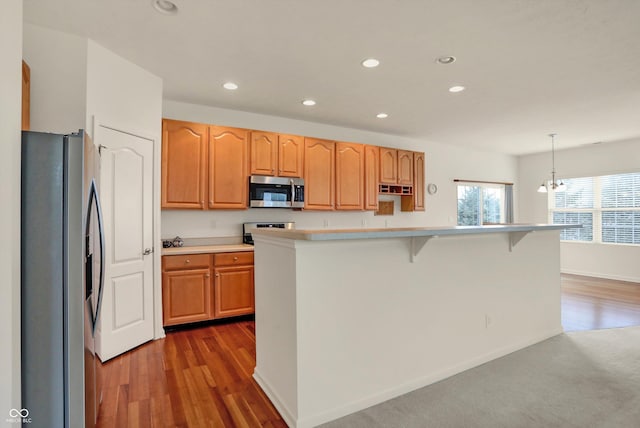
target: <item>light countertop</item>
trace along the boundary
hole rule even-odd
[[[498,233],[531,232],[550,230],[557,230],[583,227],[579,225],[557,224],[505,224],[503,225],[469,226],[418,227],[414,228],[394,228],[328,229],[309,230],[299,229],[290,230],[282,229],[258,229],[253,231],[253,235],[260,235],[297,240],[317,241],[363,239],[410,237],[426,237],[454,235]]]
[[[210,245],[190,246],[163,248],[161,255],[180,255],[193,254],[216,253],[233,252],[254,251],[254,247],[252,245],[242,244],[225,244],[221,245]]]

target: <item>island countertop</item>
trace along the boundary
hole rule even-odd
[[[571,224],[501,224],[499,225],[470,226],[411,227],[403,228],[369,228],[345,229],[255,229],[252,234],[297,240],[316,241],[344,240],[390,238],[415,237],[431,237],[451,235],[481,234],[494,233],[525,233],[538,231],[557,230],[582,227],[581,225]]]

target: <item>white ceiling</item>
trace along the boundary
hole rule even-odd
[[[558,149],[599,142],[605,142],[640,137],[640,0],[175,0],[180,12],[175,16],[161,15],[151,7],[151,0],[24,0],[24,17],[27,22],[86,36],[164,79],[164,98],[168,99],[288,117],[513,154],[522,154],[550,150],[549,132],[557,132],[556,145]],[[364,69],[359,63],[370,56],[382,61],[377,69]],[[458,61],[445,67],[434,62],[441,55],[454,55]],[[241,85],[237,91],[225,91],[220,85],[229,79]],[[305,96],[318,100],[315,107],[303,107],[300,102]],[[456,84],[467,86],[467,91],[451,94],[447,89]],[[382,121],[374,116],[383,111],[390,115]]]

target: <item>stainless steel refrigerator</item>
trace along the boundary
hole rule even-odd
[[[95,178],[98,164],[93,145],[81,130],[76,134],[65,135],[24,131],[22,136],[21,309],[22,408],[28,410],[29,427],[93,427],[96,421],[98,405],[96,390],[96,365],[94,349],[94,332],[99,314],[104,274],[102,222]]]

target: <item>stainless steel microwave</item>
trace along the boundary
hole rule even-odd
[[[273,208],[304,208],[304,179],[298,178],[259,176],[255,175],[250,177],[249,182],[249,191],[250,207]]]

